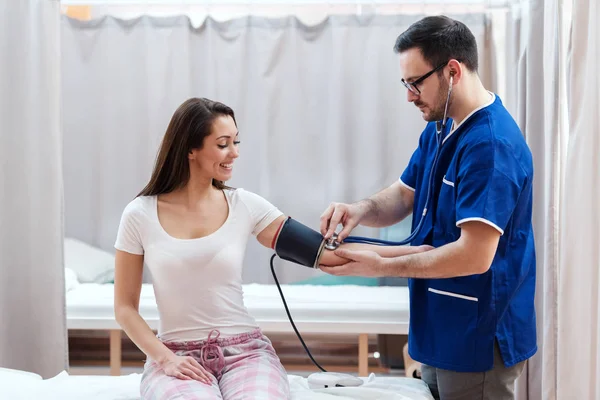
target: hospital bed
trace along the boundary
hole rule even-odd
[[[281,286],[292,317],[301,335],[322,334],[355,335],[358,339],[358,376],[367,376],[369,372],[369,360],[368,341],[370,335],[389,334],[408,335],[409,313],[409,301],[408,288],[399,286],[363,286],[354,284],[334,285],[303,284]],[[92,330],[109,331],[110,355],[110,375],[120,375],[122,358],[121,349],[122,332],[114,317],[114,285],[110,282],[114,276],[114,255],[76,239],[65,237],[65,277],[67,316],[67,329],[72,330]],[[258,284],[248,284],[243,286],[245,306],[266,334],[294,333],[276,285]],[[159,317],[152,285],[145,283],[142,287],[140,299],[140,314],[154,331],[158,330]],[[418,368],[418,364],[413,362],[404,351],[405,365],[410,361],[412,366]],[[406,368],[408,376],[412,376],[411,368]]]
[[[141,374],[132,374],[120,376],[82,376],[70,375],[65,371],[52,378],[43,380],[39,375],[28,372],[0,368],[0,398],[15,400],[29,400],[33,399],[46,400],[136,400],[140,399],[139,389]],[[364,384],[359,387],[316,389],[309,388],[307,379],[296,375],[288,375],[292,400],[341,400],[368,399],[391,400],[433,400],[431,394],[425,383],[419,379],[400,377],[376,377],[372,375],[367,378],[363,378]]]
[[[344,285],[334,286],[310,285],[280,285],[295,324],[301,334],[333,334],[356,335],[358,339],[358,374],[363,377],[369,374],[369,360],[368,343],[369,335],[384,334],[408,334],[409,313],[408,304],[408,291],[406,287],[400,287]],[[120,375],[121,365],[121,329],[115,319],[113,308],[113,296],[114,292],[112,284],[78,283],[67,285],[66,301],[67,305],[67,328],[71,330],[106,330],[110,332],[110,375]],[[294,333],[276,286],[263,284],[248,284],[243,286],[245,304],[251,314],[265,333]],[[156,331],[160,322],[152,285],[143,283],[140,299],[140,313],[151,328]]]

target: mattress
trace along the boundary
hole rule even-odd
[[[342,285],[338,286],[304,285],[281,285],[282,290],[294,322],[299,330],[304,333],[408,334],[409,300],[408,288],[402,287]],[[104,284],[82,283],[69,290],[66,295],[67,309],[67,325],[69,329],[120,329],[114,318],[113,303],[113,284]],[[243,287],[245,305],[262,329],[267,332],[293,332],[276,285],[248,284]],[[140,298],[140,313],[152,329],[158,329],[159,318],[152,285],[143,284]]]
[[[134,374],[119,376],[76,376],[63,372],[52,378],[43,380],[39,376],[32,374],[20,374],[0,370],[0,398],[15,400],[28,400],[32,399],[45,400],[78,400],[82,399],[91,400],[140,400],[139,389],[141,374]],[[377,377],[373,375],[363,379],[365,383],[359,387],[316,389],[310,389],[306,378],[295,375],[288,375],[291,392],[291,400],[343,400],[366,399],[391,400],[433,400],[430,392],[425,383],[420,380],[411,378],[389,377]]]

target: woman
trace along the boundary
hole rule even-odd
[[[242,266],[247,240],[253,234],[262,245],[270,248],[278,229],[286,217],[278,209],[256,194],[240,189],[231,189],[223,183],[231,178],[233,165],[238,156],[238,132],[233,110],[224,104],[206,99],[193,98],[184,102],[175,112],[166,131],[150,181],[134,200],[127,205],[122,216],[116,240],[115,291],[115,313],[117,321],[130,338],[147,356],[141,383],[142,399],[235,399],[240,398],[285,399],[290,397],[287,375],[269,340],[261,331],[244,306],[242,287]],[[138,311],[144,261],[151,272],[160,319],[159,336],[155,336]],[[340,265],[347,261],[327,251],[319,262],[323,265]],[[401,252],[415,252],[402,247]]]

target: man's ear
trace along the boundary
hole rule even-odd
[[[449,61],[448,65],[449,69],[448,73],[454,84],[458,82],[457,81],[461,79],[463,70],[462,71],[462,66],[457,60],[453,59]]]

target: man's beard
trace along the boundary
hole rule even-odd
[[[429,114],[424,117],[426,121],[430,122],[443,120],[444,116],[444,112],[446,108],[446,103],[448,96],[449,83],[447,80],[443,79],[439,86],[438,93],[434,106],[428,107],[430,111]],[[415,106],[423,105],[423,103],[415,102]],[[448,109],[451,106],[451,98],[448,105]]]

